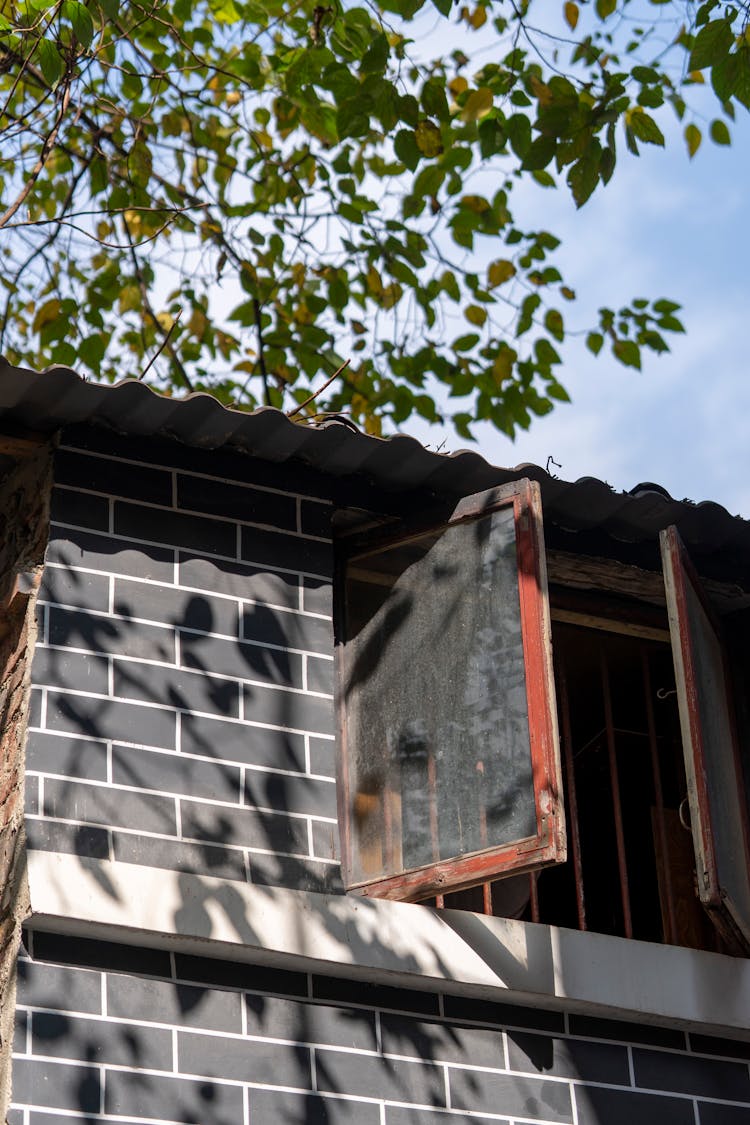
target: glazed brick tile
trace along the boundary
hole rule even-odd
[[[55,454],[54,475],[57,483],[132,499],[137,499],[168,506],[172,504],[172,474],[166,471],[130,462],[125,463],[103,457],[97,457],[63,448]]]
[[[107,982],[107,1015],[124,1019],[235,1033],[241,1033],[241,994],[168,981],[159,981],[119,975],[109,975]]]
[[[345,1092],[356,1096],[440,1106],[445,1106],[445,1088],[442,1068],[428,1062],[414,1062],[383,1058],[377,1055],[367,1055],[317,1048],[315,1052],[317,1087],[321,1092]]]
[[[630,1085],[630,1080],[627,1050],[625,1046],[571,1039],[556,1038],[509,1030],[507,1037],[508,1041],[509,1065],[511,1070],[540,1073],[563,1077],[580,1078],[590,1081],[620,1085]]]
[[[64,735],[57,735],[36,730],[28,733],[26,747],[26,772],[38,772],[105,781],[107,780],[107,743]]]
[[[310,859],[254,853],[250,853],[250,879],[255,885],[278,886],[299,890],[330,894],[341,894],[344,890],[339,865],[321,863]]]
[[[181,663],[185,667],[197,669],[210,669],[212,673],[266,683],[301,688],[303,684],[303,659],[301,655],[278,648],[272,649],[253,644],[244,644],[235,639],[218,638],[183,632],[180,643]]]
[[[182,799],[181,803],[182,823],[182,833],[185,837],[213,843],[228,844],[306,855],[308,847],[306,819],[286,816],[282,814],[198,803]]]
[[[304,577],[303,582],[303,607],[306,612],[323,615],[330,618],[333,612],[332,603],[332,585],[330,581],[314,578]]]
[[[31,1015],[25,1011],[22,1010],[15,1013],[15,1020],[13,1033],[12,1052],[15,1055],[25,1055],[27,1052],[27,1028],[30,1023]]]
[[[307,690],[322,693],[333,696],[334,690],[334,663],[332,659],[317,659],[311,656],[306,656]]]
[[[750,1075],[746,1064],[707,1058],[699,1058],[693,1055],[633,1049],[633,1060],[635,1083],[637,1087],[736,1101],[750,1101]]]
[[[181,1073],[203,1077],[245,1081],[307,1089],[311,1088],[311,1065],[309,1049],[298,1044],[285,1044],[243,1039],[223,1038],[218,1050],[216,1039],[193,1033],[179,1032],[178,1037],[178,1068]]]
[[[340,856],[340,849],[338,824],[319,821],[313,821],[312,826],[313,848],[314,855],[321,859],[338,860]]]
[[[319,734],[333,734],[335,726],[334,706],[332,700],[303,693],[267,688],[257,685],[243,685],[244,715],[247,721],[294,729]]]
[[[741,1107],[699,1102],[699,1117],[700,1125],[750,1125],[750,1107]]]
[[[587,1016],[571,1015],[569,1019],[569,1030],[572,1035],[610,1039],[682,1050],[687,1046],[685,1033],[676,1029],[643,1025],[626,1021],[613,1020]]]
[[[25,827],[28,847],[32,850],[51,851],[77,855],[86,858],[109,859],[109,829],[85,825],[71,825],[45,818],[43,819],[27,819]]]
[[[224,517],[249,523],[260,523],[295,531],[297,522],[297,505],[295,497],[282,493],[261,490],[247,486],[231,484],[223,480],[179,474],[177,480],[177,502],[179,508]]]
[[[20,960],[18,966],[17,1004],[92,1014],[101,1014],[101,977],[99,973],[63,966],[42,964],[38,961]]]
[[[243,1120],[243,1095],[241,1086],[210,1083],[177,1077],[155,1076],[136,1072],[108,1071],[105,1098],[105,1112],[114,1115],[130,1115],[140,1118],[160,1120],[177,1120],[187,1125],[206,1125],[207,1120],[213,1125],[236,1125]]]
[[[130,832],[113,832],[114,859],[119,862],[142,866],[163,868],[168,870],[246,882],[245,860],[242,851],[224,847],[209,842],[201,843],[162,839]]]
[[[39,783],[40,779],[28,775],[25,781],[24,798],[24,809],[26,816],[38,816],[40,811],[39,792]]]
[[[506,1114],[512,1117],[539,1118],[547,1122],[559,1122],[570,1123],[573,1119],[569,1083],[504,1074],[495,1074],[485,1071],[449,1068],[451,1107],[459,1110]]]
[[[247,1021],[247,1034],[254,1036],[278,1039],[285,1039],[307,1044],[319,1044],[373,1051],[377,1049],[374,1013],[356,1008],[331,1007],[260,995],[248,995],[246,999]]]
[[[171,1030],[81,1018],[59,1012],[34,1012],[31,1017],[32,1033],[32,1052],[36,1055],[52,1056],[73,1061],[91,1062],[172,1071],[172,1035]]]
[[[29,700],[28,721],[29,728],[38,728],[41,726],[42,706],[42,692],[38,689],[31,689]]]
[[[103,941],[47,932],[35,932],[33,936],[35,957],[52,962],[59,962],[118,972],[129,972],[169,977],[171,967],[169,953],[165,950],[161,950],[129,944]],[[70,1010],[76,1010],[73,1004]]]
[[[54,487],[50,502],[50,517],[53,522],[60,524],[66,524],[104,532],[109,531],[110,502],[107,497],[94,495],[65,488]]]
[[[190,711],[210,712],[231,717],[239,717],[239,687],[237,683],[197,672],[149,664],[116,660],[114,667],[114,692],[116,696],[127,699],[163,704]],[[128,738],[127,741],[142,741],[149,744],[149,738],[138,739]],[[152,745],[163,746],[161,742],[151,742]],[[174,748],[172,743],[164,748]]]
[[[279,1125],[283,1122],[298,1122],[307,1125],[357,1125],[380,1125],[380,1110],[376,1104],[348,1099],[337,1099],[310,1093],[306,1094],[275,1090],[252,1089],[249,1093],[249,1108],[253,1125]],[[412,1119],[410,1125],[416,1125],[416,1119]]]
[[[115,745],[112,750],[112,780],[115,785],[133,786],[144,789],[238,803],[240,795],[240,768],[215,761],[203,761],[188,757],[183,754],[169,754]]]
[[[433,1109],[393,1106],[385,1106],[385,1125],[466,1125],[467,1119],[464,1114],[456,1113],[448,1113]],[[470,1118],[471,1125],[505,1125],[496,1118],[491,1119],[475,1115]]]
[[[439,1007],[438,996],[433,993],[372,984],[358,980],[354,986],[351,981],[334,977],[312,976],[313,995],[316,999],[351,1004],[353,988],[356,988],[357,1005],[416,1012],[423,1014],[438,1015]]]
[[[49,648],[39,645],[35,648],[32,664],[31,677],[32,683],[38,686],[49,686],[91,692],[99,694],[108,694],[108,660],[104,656],[66,651],[64,648]]]
[[[115,574],[129,575],[136,574],[143,578],[172,583],[174,576],[174,550],[152,545],[133,544],[129,539],[81,531],[73,532],[53,524],[50,528],[47,562],[69,569],[81,568]]]
[[[444,1002],[444,1010],[446,1018],[454,1018],[469,1022],[492,1023],[505,1026],[563,1033],[565,1029],[563,1015],[559,1013],[475,999],[470,997],[446,996]]]
[[[129,618],[141,618],[167,624],[174,627],[197,630],[201,632],[237,636],[239,625],[238,603],[233,600],[212,596],[208,593],[198,593],[160,584],[134,581],[118,578],[114,580],[113,607],[116,614]]]
[[[97,1068],[57,1062],[35,1058],[31,1059],[16,1059],[13,1066],[13,1097],[17,1104],[76,1110],[86,1113],[98,1113],[100,1105],[100,1076]]]
[[[57,566],[47,566],[44,571],[39,592],[39,601],[62,604],[84,609],[107,611],[109,607],[109,592],[110,580],[108,576]]]
[[[256,602],[297,609],[299,605],[299,576],[284,574],[234,561],[209,559],[202,555],[180,553],[179,580],[181,585],[241,599],[250,599]]]
[[[203,553],[236,557],[237,535],[235,525],[227,521],[210,519],[189,514],[116,501],[114,505],[114,531],[117,535],[155,542],[180,548],[200,549]]]
[[[48,639],[51,645],[66,646],[85,649],[96,652],[175,663],[175,644],[174,631],[163,627],[50,606]]]
[[[143,794],[109,786],[91,786],[85,783],[68,780],[47,779],[44,788],[44,815],[56,818],[112,826],[117,826],[173,835],[176,831],[175,804],[173,798]]]
[[[186,713],[181,716],[181,752],[206,756],[219,756],[223,759],[253,765],[302,772],[305,768],[305,752],[304,737],[300,735],[202,716]]]
[[[329,620],[296,612],[287,612],[262,604],[256,603],[246,607],[242,617],[242,639],[263,644],[292,648],[325,655],[333,654],[333,630]]]
[[[717,1055],[746,1060],[750,1061],[750,1042],[734,1040],[725,1038],[699,1034],[690,1032],[689,1037],[691,1049],[695,1052],[700,1054]]]
[[[409,1055],[438,1062],[445,1061],[501,1069],[505,1067],[503,1038],[501,1030],[454,1027],[448,1024],[426,1021],[384,1013],[381,1017],[382,1050],[387,1054]]]
[[[330,539],[332,533],[331,520],[334,509],[331,504],[322,503],[306,499],[301,502],[301,531],[307,535]]]
[[[256,564],[268,564],[286,569],[303,571],[325,576],[330,576],[333,563],[333,553],[331,543],[252,528],[244,527],[242,531],[241,556],[243,560]]]
[[[575,1094],[579,1125],[635,1125],[689,1125],[696,1125],[692,1100],[612,1089],[602,1086],[591,1086],[575,1085]],[[728,1125],[723,1119],[721,1125]]]
[[[175,954],[175,973],[178,980],[213,985],[221,988],[244,989],[254,992],[268,992],[282,995],[306,998],[308,994],[308,976],[304,973],[273,968],[263,965],[255,965],[206,957]]]
[[[79,734],[96,739],[116,739],[166,749],[175,749],[176,718],[174,712],[165,709],[141,707],[134,703],[76,695],[72,693],[59,694],[48,690],[47,699],[46,725],[49,730]]]
[[[311,737],[309,741],[310,751],[310,769],[313,774],[335,777],[336,773],[336,743],[334,739],[326,740]]]
[[[301,776],[297,776],[247,769],[245,775],[245,803],[251,806],[267,808],[277,811],[286,811],[322,817],[336,817],[336,788],[334,782]]]

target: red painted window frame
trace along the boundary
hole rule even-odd
[[[695,675],[695,660],[691,635],[687,595],[688,584],[699,602],[721,652],[721,681],[724,685],[723,702],[732,744],[724,751],[730,756],[743,838],[745,872],[750,878],[750,828],[744,800],[744,783],[734,709],[731,697],[729,667],[720,623],[676,527],[670,526],[659,534],[674,662],[687,779],[691,826],[696,862],[698,897],[731,950],[747,955],[750,951],[750,917],[744,917],[721,882],[721,860],[715,845],[712,808],[705,761],[707,749]]]
[[[348,891],[368,896],[413,901],[469,887],[512,874],[518,874],[565,861],[567,856],[564,806],[551,643],[551,632],[540,491],[537,483],[524,479],[461,499],[448,518],[414,527],[402,525],[398,534],[385,534],[378,545],[389,546],[439,528],[471,523],[505,507],[513,507],[516,536],[519,592],[537,829],[536,835],[456,858],[434,862],[412,870],[360,883],[353,882],[347,724],[342,686],[346,676],[346,654],[343,640],[336,638],[338,736],[338,799],[343,881]],[[341,592],[345,580],[346,558],[342,557],[337,574],[337,584]]]

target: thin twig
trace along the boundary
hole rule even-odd
[[[311,395],[295,408],[287,413],[287,417],[290,418],[301,411],[321,394],[349,365],[351,361],[348,358],[320,388]]]
[[[29,195],[33,188],[47,161],[54,146],[57,135],[68,107],[70,96],[70,78],[65,83],[61,99],[59,110],[53,127],[43,144],[39,157],[24,186],[12,204],[0,218],[0,228],[4,227],[10,221]]]
[[[258,356],[264,395],[264,405],[268,406],[271,405],[268,381],[268,375],[265,361],[264,346],[264,341],[262,333],[261,318],[261,307],[258,298],[253,298],[254,318],[257,336],[258,346]]]
[[[172,333],[176,327],[180,319],[183,310],[180,307],[177,311],[172,323],[166,333],[163,340],[155,353],[141,374],[138,378],[139,381],[143,379],[169,342]]]

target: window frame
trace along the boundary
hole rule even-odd
[[[538,483],[525,478],[460,499],[447,517],[400,522],[397,528],[376,529],[349,542],[339,539],[334,581],[336,632],[336,705],[338,724],[338,759],[337,782],[343,882],[347,891],[368,896],[414,901],[481,884],[491,879],[528,872],[566,860],[566,831],[551,642],[551,631],[540,491]],[[513,510],[516,539],[516,558],[536,827],[536,835],[361,882],[353,878],[353,845],[349,758],[350,749],[344,686],[347,672],[344,593],[347,564],[363,550],[397,545],[433,531],[472,523],[505,507]]]
[[[695,854],[698,897],[730,948],[745,955],[750,954],[750,915],[744,914],[722,882],[722,867],[726,862],[717,848],[715,817],[706,761],[709,750],[701,704],[688,600],[690,590],[695,596],[719,650],[718,668],[713,668],[723,689],[720,699],[711,701],[722,705],[731,745],[723,748],[730,776],[733,780],[746,881],[750,881],[750,825],[743,795],[745,791],[737,728],[732,698],[730,670],[720,622],[676,527],[670,526],[659,534],[675,671],[683,749],[687,777],[691,827]]]

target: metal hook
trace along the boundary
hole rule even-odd
[[[678,810],[678,814],[681,825],[686,831],[691,832],[691,824],[685,818],[684,809],[688,802],[688,797],[686,796],[681,802]]]
[[[677,689],[667,689],[662,687],[656,690],[656,695],[659,700],[664,700],[671,696],[677,694]]]

